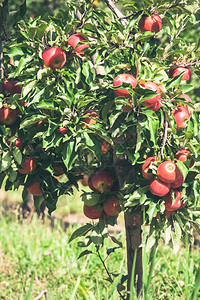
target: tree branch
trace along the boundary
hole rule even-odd
[[[122,24],[122,25],[127,26],[128,24],[128,20],[127,22],[126,18],[116,6],[112,0],[104,0],[104,1],[107,5],[117,17],[119,19]]]

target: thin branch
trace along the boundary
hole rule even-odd
[[[3,57],[3,41],[0,41],[0,77],[1,81],[0,88],[0,92],[1,94],[3,90],[3,86],[4,72]]]
[[[168,120],[167,115],[165,111],[166,110],[163,110],[164,114],[165,129],[164,133],[163,142],[161,149],[161,156],[163,160],[164,158],[164,150],[167,140],[168,123]]]
[[[112,0],[104,0],[104,1],[107,5],[113,12],[115,14],[122,24],[122,25],[127,26],[128,24],[128,20],[127,22],[126,18],[116,6]]]
[[[47,299],[48,298],[47,293],[47,289],[46,289],[42,291],[38,296],[33,299],[34,300],[38,300],[42,298],[43,296],[44,295],[45,295],[45,299]]]

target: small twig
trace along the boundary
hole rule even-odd
[[[168,120],[167,115],[165,111],[166,110],[163,110],[164,114],[165,129],[164,133],[163,142],[161,149],[161,158],[164,159],[164,149],[166,144],[167,138],[168,123]]]
[[[33,299],[33,300],[37,300],[41,299],[43,295],[45,295],[45,299],[47,299],[48,298],[47,293],[47,289],[44,289],[38,296]]]
[[[127,26],[128,24],[128,20],[127,22],[126,18],[116,6],[112,0],[104,0],[105,3],[106,1],[107,6],[110,8],[120,21],[123,24],[121,25]]]

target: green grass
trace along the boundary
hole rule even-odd
[[[2,207],[0,210],[0,299],[21,299],[25,300],[33,299],[46,289],[48,293],[48,299],[56,300],[57,299],[115,300],[119,299],[115,286],[106,281],[107,276],[98,257],[93,255],[76,260],[78,256],[84,249],[78,248],[76,240],[69,244],[68,241],[73,231],[78,228],[78,224],[74,227],[69,226],[65,232],[61,223],[55,219],[53,228],[51,222],[47,216],[43,222],[35,216],[30,224],[25,220],[19,220],[15,214],[3,213]],[[189,252],[189,246],[182,247],[177,254],[174,254],[170,246],[166,246],[160,242],[155,261],[152,277],[148,275],[149,270],[149,266],[144,264],[144,273],[146,277],[151,279],[149,286],[146,291],[146,299],[181,300],[191,300],[200,299],[200,295],[198,290],[200,280],[197,276],[197,271],[200,267],[200,251],[199,247],[194,248]],[[126,264],[125,260],[126,254],[125,248],[113,252],[106,261],[109,271],[126,275]],[[125,246],[125,235],[123,227],[120,233],[115,233],[115,235]],[[106,258],[106,249],[114,246],[111,241],[106,240],[105,246],[102,250],[101,254]],[[73,208],[78,199],[73,199]],[[44,294],[41,299],[45,299]]]

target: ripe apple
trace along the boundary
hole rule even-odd
[[[22,168],[19,168],[18,171],[22,174],[28,174],[32,172],[36,169],[36,165],[37,165],[35,158],[31,157],[26,157],[25,159],[24,157],[22,164]]]
[[[67,127],[63,126],[63,127],[58,128],[58,132],[59,132],[63,135],[65,135],[66,134],[68,130]]]
[[[83,175],[83,177],[84,178],[80,179],[80,183],[84,186],[88,186],[88,176],[86,174],[82,173],[81,175]]]
[[[143,15],[138,24],[139,28],[141,32],[150,31],[154,31],[155,33],[159,32],[162,28],[162,21],[161,17],[157,14],[153,14],[152,16],[144,15]]]
[[[10,107],[3,106],[0,110],[0,122],[6,125],[12,125],[16,120],[19,114],[17,109],[10,109]]]
[[[42,196],[42,192],[40,188],[40,185],[38,181],[36,181],[32,183],[27,189],[29,193],[35,196]]]
[[[176,181],[171,184],[171,188],[174,189],[179,188],[184,182],[185,181],[183,176],[179,169],[178,169]]]
[[[95,191],[95,189],[92,183],[93,181],[93,179],[95,175],[95,173],[94,173],[90,175],[88,179],[88,185],[91,190]]]
[[[61,165],[60,164],[56,164],[58,165],[53,166],[55,176],[59,176],[64,174],[64,171]]]
[[[157,157],[153,156],[155,157],[148,157],[145,161],[142,166],[142,171],[143,177],[144,177],[149,180],[152,180],[153,178],[153,176],[151,174],[147,173],[149,168],[150,164],[157,161],[158,160]]]
[[[118,216],[118,215],[121,211],[121,209],[118,198],[114,196],[111,196],[107,198],[104,204],[103,209],[105,213],[109,216]]]
[[[153,111],[157,111],[161,106],[161,102],[160,89],[155,83],[151,82],[142,82],[141,84],[140,82],[140,87],[146,89],[153,90],[151,91],[157,92],[157,95],[154,97],[150,99],[148,99],[142,102],[143,105],[147,107],[151,110]]]
[[[191,154],[190,150],[186,149],[181,149],[177,151],[175,155],[175,158],[183,162],[187,161],[188,159],[190,160],[190,164],[189,167],[191,168],[194,164],[194,160],[191,158],[187,156],[190,156],[190,152]]]
[[[44,65],[47,67],[49,67],[53,70],[58,69],[60,69],[65,65],[66,61],[66,55],[64,51],[59,47],[58,46],[54,46],[49,48],[43,52],[42,57],[44,61]]]
[[[22,85],[18,85],[19,81],[17,80],[5,80],[3,83],[3,89],[4,91],[8,91],[11,94],[21,94],[22,89]]]
[[[192,103],[192,101],[190,97],[186,94],[181,94],[180,97],[184,99],[185,99],[185,101]],[[187,107],[187,105],[184,105],[184,106],[188,111],[189,115],[191,116],[193,112],[193,109],[191,107]]]
[[[103,212],[103,208],[102,208],[98,206],[89,206],[84,204],[83,211],[85,216],[91,219],[98,219],[102,216]]]
[[[75,50],[76,52],[81,54],[82,55],[86,54],[81,50],[83,50],[89,47],[89,44],[82,44],[78,46],[77,46],[80,42],[88,40],[85,37],[79,34],[74,34],[70,36],[68,40],[68,44],[73,48],[77,48]]]
[[[172,113],[175,119],[176,124],[177,126],[177,130],[181,130],[187,126],[186,122],[190,117],[189,112],[187,107],[183,106],[179,106],[175,109],[173,109]]]
[[[98,118],[98,113],[92,109],[89,109],[85,111],[84,115],[89,116],[87,117],[81,118],[81,121],[85,123],[84,126],[85,127],[92,128],[88,125],[92,124],[96,124],[97,122],[98,121],[94,120]]]
[[[174,190],[175,196],[175,203],[172,198],[171,193],[169,193],[166,195],[164,199],[165,203],[165,209],[168,211],[173,211],[179,209],[181,206],[181,194],[178,190]]]
[[[93,190],[98,191],[102,193],[107,190],[111,189],[113,185],[113,179],[111,175],[105,170],[100,170],[93,174],[89,177],[88,182],[89,187]]]
[[[110,145],[107,141],[103,140],[101,142],[101,150],[103,155],[104,155],[109,151],[110,147]]]
[[[137,84],[137,80],[131,74],[127,74],[123,73],[124,74],[120,74],[114,79],[113,86],[116,87],[122,85],[124,83],[130,84],[132,88],[135,88]],[[115,89],[114,92],[115,96],[120,97],[130,97],[130,92],[125,89]]]
[[[184,72],[182,79],[183,80],[184,80],[188,81],[191,77],[191,69],[190,69],[186,67],[176,66],[174,66],[170,68],[169,73],[169,77],[172,78],[176,76],[177,76],[183,72]]]
[[[162,182],[162,181],[158,179],[153,179],[155,180],[152,180],[149,187],[150,187],[150,192],[155,195],[163,197],[164,196],[168,193],[169,193],[171,185],[170,183]]]
[[[179,171],[177,166],[174,162],[170,161],[164,161],[159,165],[157,170],[157,174],[160,180],[167,183],[174,183],[177,178],[178,171]]]
[[[18,138],[17,137],[14,141],[15,146],[21,151],[22,149],[22,143],[20,139]],[[10,141],[8,138],[7,143],[10,147]],[[10,140],[12,137],[14,136],[10,136]]]

